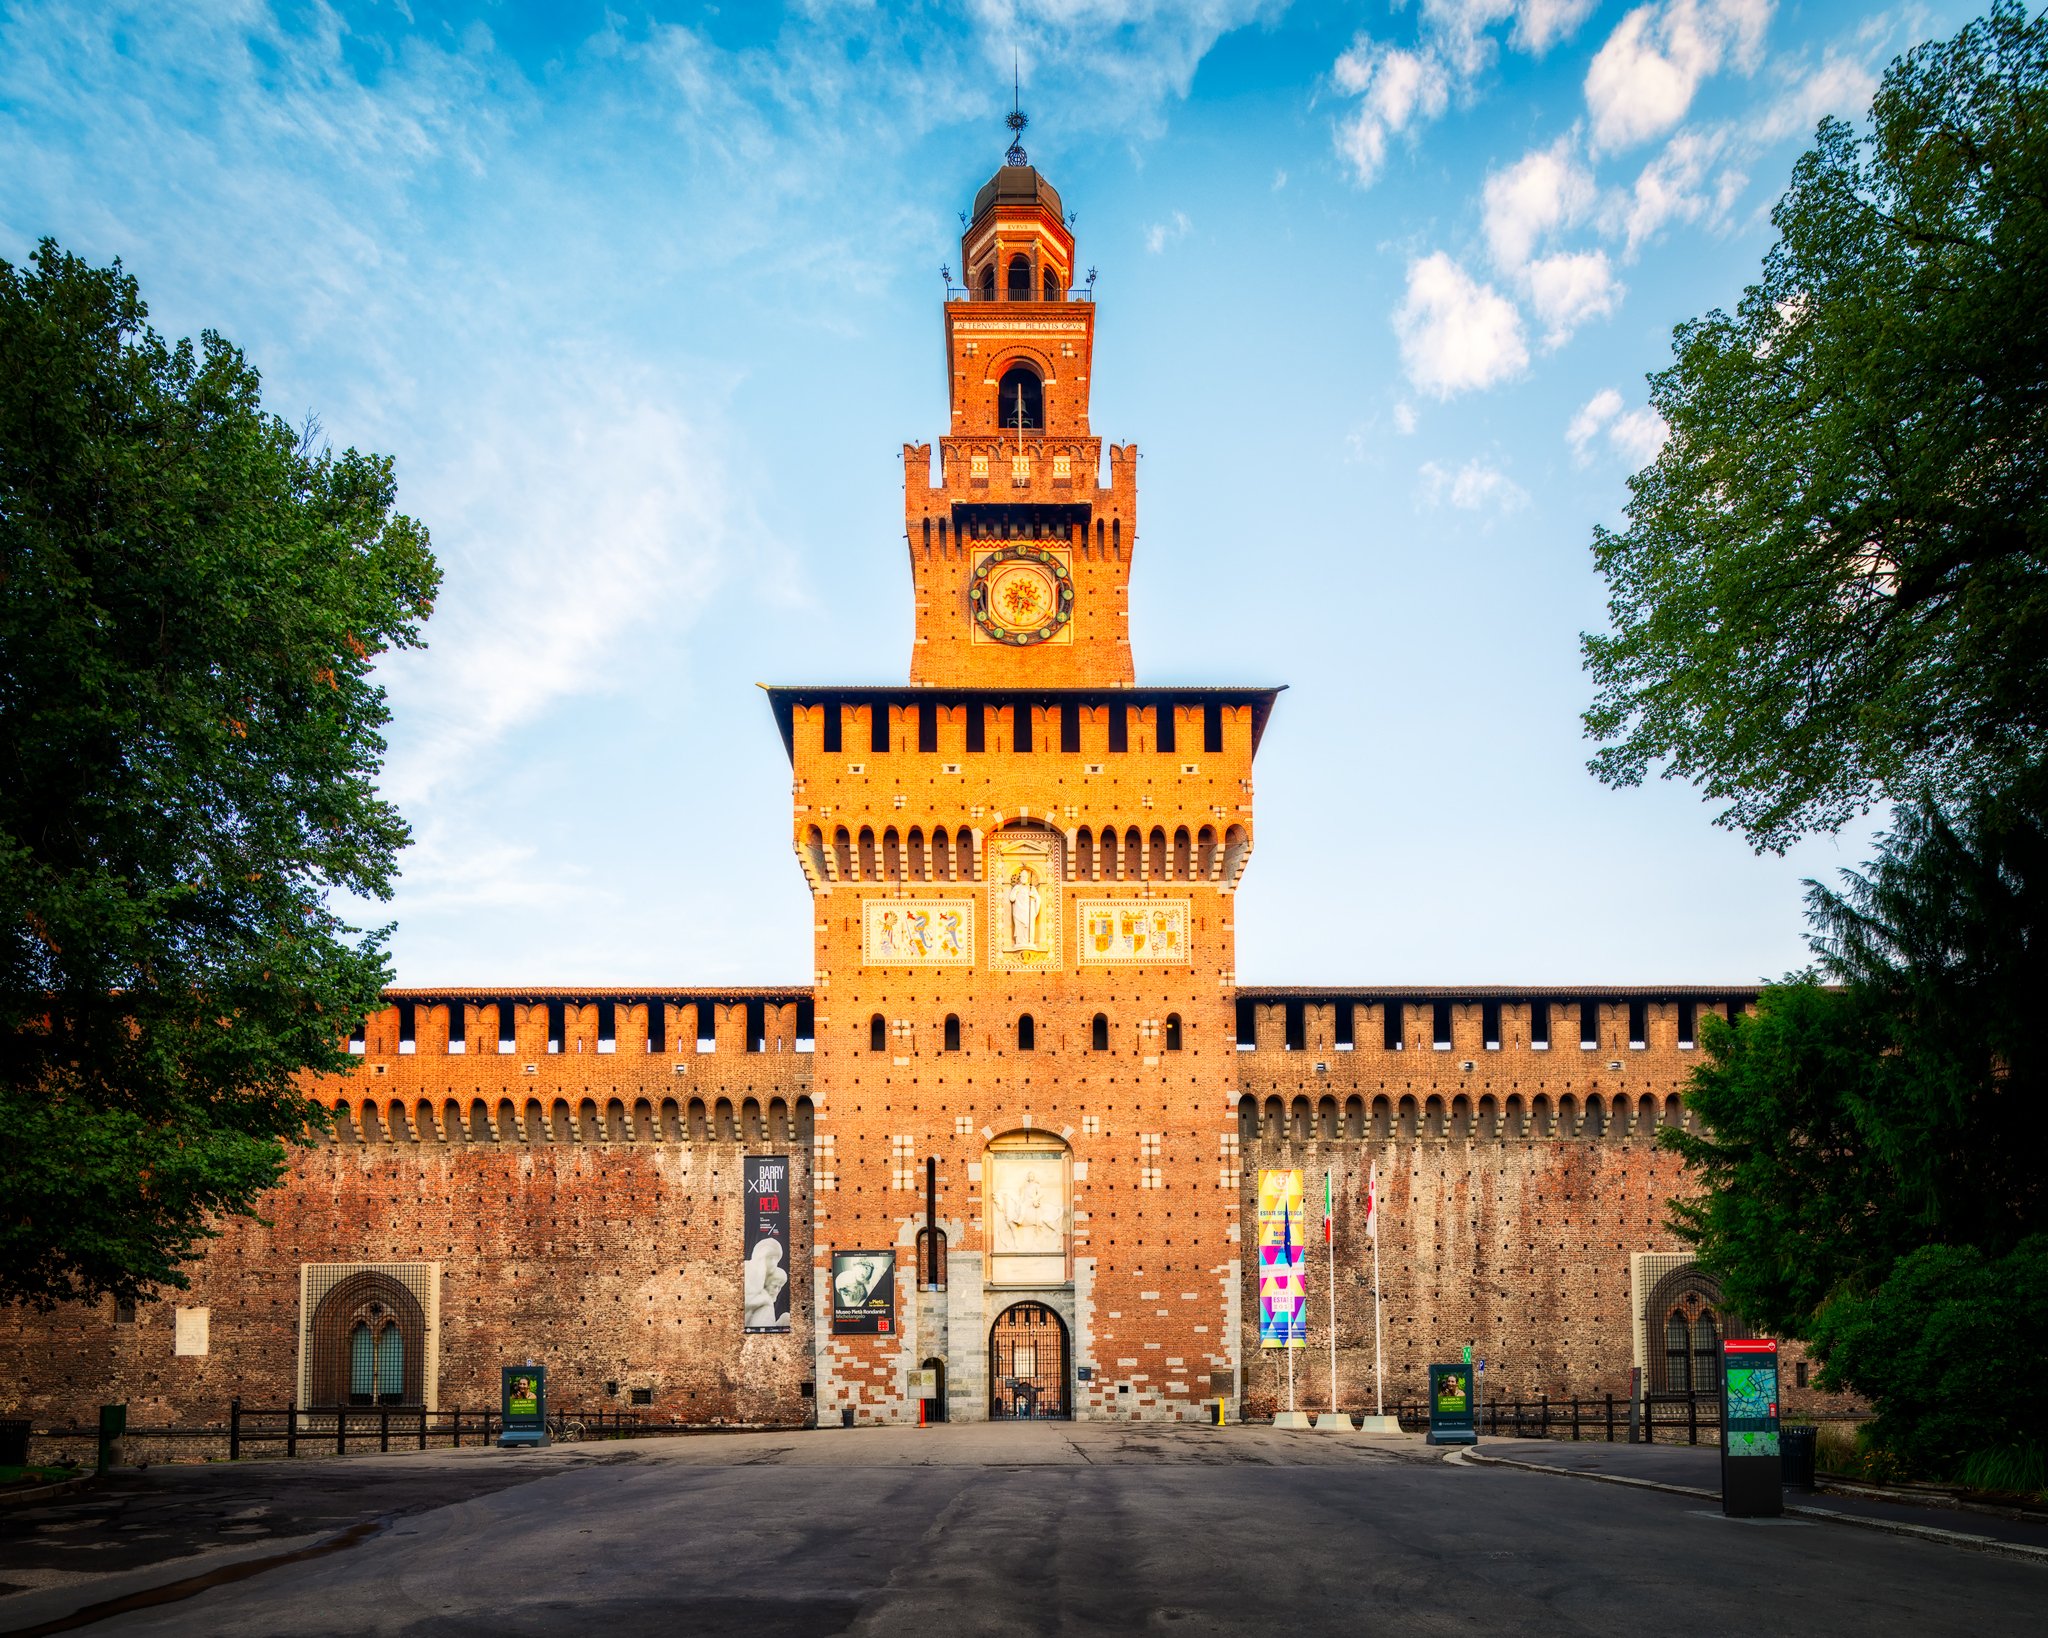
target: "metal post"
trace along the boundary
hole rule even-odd
[[[1541,1437],[1547,1439],[1549,1435],[1550,1406],[1547,1392],[1542,1395],[1540,1400],[1541,1410]]]
[[[1606,1441],[1611,1444],[1614,1440],[1614,1406],[1612,1393],[1608,1392],[1605,1397],[1606,1401]]]
[[[380,1452],[389,1453],[389,1406],[380,1404],[379,1408],[380,1424]]]
[[[241,1402],[238,1395],[231,1398],[230,1411],[229,1448],[229,1458],[232,1463],[240,1458],[240,1434]]]
[[[348,1412],[346,1405],[339,1405],[336,1410],[336,1456],[345,1454],[346,1446]]]
[[[423,1405],[419,1410],[419,1429],[418,1448],[423,1451],[427,1448],[428,1440],[428,1413]]]
[[[1698,1442],[1697,1397],[1690,1389],[1687,1395],[1688,1419],[1688,1443],[1696,1446]]]
[[[1332,1180],[1330,1170],[1326,1168],[1325,1236],[1326,1240],[1329,1296],[1328,1304],[1329,1314],[1330,1392],[1330,1407],[1333,1417],[1338,1411],[1334,1260],[1334,1241]]]
[[[288,1459],[296,1456],[298,1408],[296,1406],[295,1401],[288,1407],[286,1423],[286,1452]]]

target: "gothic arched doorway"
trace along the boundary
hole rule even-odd
[[[323,1297],[314,1313],[310,1336],[312,1404],[322,1408],[340,1405],[425,1405],[425,1320],[418,1298],[393,1275],[369,1270],[344,1279]]]
[[[1042,1303],[1026,1301],[1014,1304],[998,1316],[990,1332],[990,1419],[1065,1419],[1071,1414],[1068,1402],[1068,1333],[1059,1315]]]

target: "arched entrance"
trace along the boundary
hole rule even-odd
[[[311,1403],[322,1408],[340,1405],[424,1405],[425,1323],[419,1300],[395,1276],[379,1271],[364,1271],[341,1281],[318,1304],[311,1326]]]
[[[1043,1303],[1028,1301],[1014,1304],[999,1315],[990,1331],[990,1419],[1066,1419],[1070,1414],[1068,1394],[1069,1366],[1068,1332],[1060,1316]]]
[[[926,1419],[931,1422],[942,1422],[946,1420],[946,1369],[944,1360],[935,1356],[923,1360],[921,1368],[934,1376],[935,1396],[926,1403]]]

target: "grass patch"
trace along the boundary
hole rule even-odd
[[[0,1466],[0,1487],[49,1483],[57,1482],[77,1476],[82,1470],[76,1467],[31,1465],[27,1466]]]

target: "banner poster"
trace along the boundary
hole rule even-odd
[[[1302,1273],[1303,1241],[1301,1230],[1303,1183],[1300,1169],[1261,1170],[1258,1196],[1260,1340],[1262,1347],[1304,1347],[1306,1343],[1305,1296]]]
[[[832,1330],[835,1335],[886,1334],[894,1332],[895,1253],[891,1250],[869,1251],[834,1251],[832,1266],[833,1300]]]
[[[744,1255],[743,1288],[744,1330],[749,1333],[777,1333],[791,1330],[791,1303],[789,1273],[789,1161],[787,1156],[746,1156],[743,1161]]]

